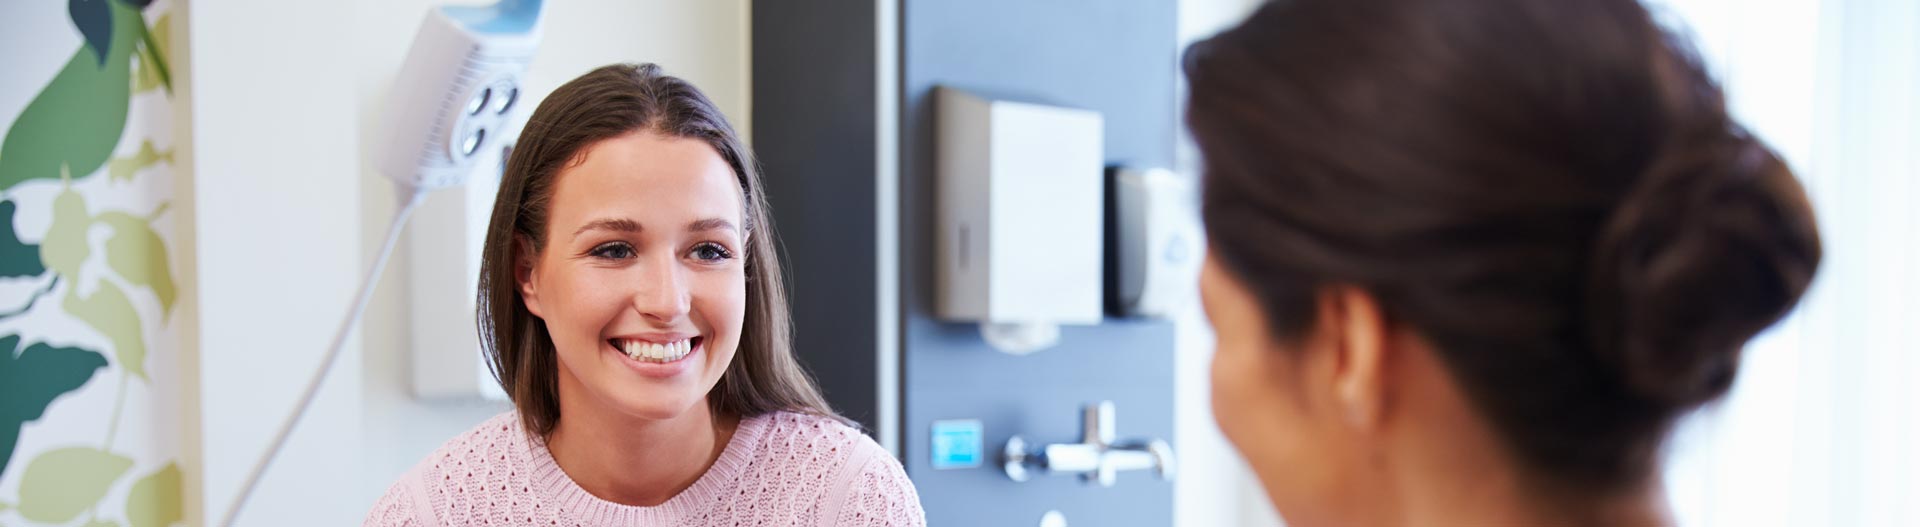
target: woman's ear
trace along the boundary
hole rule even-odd
[[[1336,359],[1333,383],[1334,397],[1348,424],[1364,432],[1376,431],[1380,425],[1389,387],[1386,378],[1389,360],[1393,360],[1388,344],[1388,324],[1379,303],[1366,291],[1354,286],[1333,286],[1320,294],[1321,314],[1326,317],[1335,349]]]
[[[538,256],[538,252],[534,250],[532,242],[524,236],[516,235],[513,239],[513,261],[515,282],[520,291],[523,302],[527,310],[536,317],[544,318],[539,302],[537,291],[537,281],[538,277],[535,271]]]

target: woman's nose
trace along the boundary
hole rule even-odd
[[[686,286],[683,274],[672,257],[655,259],[645,266],[635,286],[632,303],[636,312],[652,321],[664,323],[671,323],[686,315],[690,307],[690,292]]]

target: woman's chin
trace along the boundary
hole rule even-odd
[[[705,402],[701,397],[676,394],[653,394],[642,391],[622,394],[615,398],[621,412],[637,419],[652,421],[664,421],[678,418],[696,410],[696,406]]]

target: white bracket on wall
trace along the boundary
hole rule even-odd
[[[507,400],[507,396],[493,376],[481,351],[476,315],[480,259],[500,178],[498,166],[508,150],[502,149],[479,161],[480,167],[467,184],[436,193],[418,207],[412,220],[407,284],[410,294],[410,374],[414,396],[426,399],[470,399]]]

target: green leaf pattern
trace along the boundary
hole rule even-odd
[[[0,277],[38,276],[45,271],[37,246],[25,244],[18,237],[13,227],[13,220],[18,206],[11,200],[0,200],[0,221],[4,221],[4,230],[0,230]]]
[[[108,267],[131,284],[150,288],[162,305],[162,313],[170,313],[177,295],[171,275],[163,241],[143,218],[120,212],[106,212],[89,217],[84,199],[69,187],[55,197],[52,223],[41,247],[42,261],[70,284],[62,308],[106,337],[113,343],[115,355],[123,368],[144,380],[148,377],[144,364],[146,349],[138,311],[123,290],[111,281],[98,280],[94,292],[83,296],[80,292],[80,266],[92,255],[86,235],[92,225],[107,225],[113,232],[106,245]]]
[[[165,527],[183,521],[183,497],[181,491],[182,479],[181,472],[175,464],[169,463],[162,469],[137,481],[131,489],[125,509],[129,527]]]
[[[90,253],[86,232],[91,220],[83,197],[69,187],[56,196],[53,203],[53,220],[41,244],[41,258],[45,267],[54,271],[71,284],[79,278],[80,268]]]
[[[142,39],[136,54],[138,66],[134,81],[133,91],[137,93],[151,90],[158,87],[164,87],[171,91],[170,73],[167,65],[172,57],[170,36],[171,32],[170,13],[162,15],[154,21],[151,28],[146,29],[146,38]]]
[[[86,36],[64,65],[15,116],[0,136],[0,233],[0,278],[34,281],[49,301],[21,306],[0,306],[0,319],[38,311],[60,293],[59,311],[99,333],[112,349],[99,351],[27,341],[20,335],[0,336],[0,476],[19,477],[18,496],[0,496],[0,518],[89,527],[166,527],[183,522],[182,472],[177,464],[164,459],[150,467],[116,451],[111,431],[102,443],[77,444],[14,456],[24,424],[42,419],[63,395],[80,390],[98,376],[120,384],[114,415],[106,416],[109,431],[117,427],[129,379],[151,382],[146,365],[149,348],[142,317],[157,305],[162,329],[179,300],[163,233],[154,223],[168,205],[161,201],[155,211],[89,210],[89,198],[74,190],[76,180],[98,182],[110,188],[132,182],[157,165],[173,165],[173,151],[143,139],[132,152],[115,152],[127,127],[132,95],[162,90],[171,98],[172,18],[162,13],[149,24],[141,11],[149,2],[93,0],[69,14]],[[32,245],[33,232],[15,232],[20,195],[9,193],[18,183],[36,179],[63,181],[49,208],[34,209],[52,212],[45,233]],[[118,510],[101,502],[116,487],[127,489],[125,507]],[[106,230],[104,245],[88,235]],[[3,50],[4,54],[33,53],[29,48]],[[83,409],[74,407],[54,414],[79,414]],[[118,375],[96,375],[117,365]]]
[[[119,212],[105,212],[94,218],[94,223],[109,225],[115,234],[106,241],[107,264],[119,275],[131,284],[150,288],[158,298],[165,313],[170,313],[176,300],[176,291],[171,277],[163,240],[150,226],[146,219]]]
[[[4,473],[14,451],[21,425],[41,418],[46,408],[58,397],[81,387],[108,363],[98,352],[75,348],[56,348],[43,343],[31,345],[15,356],[21,339],[16,334],[0,338],[0,473]]]
[[[136,172],[151,166],[161,161],[171,164],[173,159],[173,150],[168,150],[163,152],[155,149],[151,141],[142,141],[140,150],[132,156],[112,158],[108,163],[108,170],[109,178],[114,181],[130,181]]]
[[[130,458],[90,447],[68,447],[43,452],[28,463],[22,478],[19,510],[22,516],[30,521],[49,523],[62,523],[70,521],[100,500],[114,482],[132,466],[133,462]]]
[[[132,87],[131,68],[134,45],[140,39],[144,25],[138,11],[120,1],[109,1],[113,23],[113,35],[104,63],[96,61],[93,51],[84,46],[76,50],[66,65],[22,111],[0,142],[0,188],[10,188],[16,183],[30,179],[60,177],[63,165],[73,174],[91,174],[107,160],[120,138],[126,121]]]
[[[138,313],[132,303],[116,284],[102,280],[93,294],[82,297],[76,288],[68,290],[68,294],[62,304],[64,310],[108,337],[113,346],[118,365],[129,373],[146,380],[145,362],[146,351]]]

